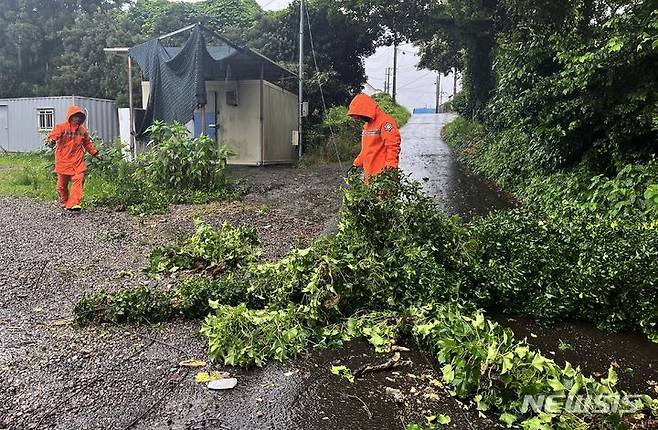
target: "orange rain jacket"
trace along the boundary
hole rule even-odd
[[[365,117],[370,119],[365,123],[362,133],[362,145],[360,153],[354,161],[353,165],[364,168],[366,178],[378,174],[385,168],[398,168],[401,138],[398,126],[395,120],[383,111],[371,97],[365,94],[358,94],[350,104],[348,115],[356,115]]]
[[[67,121],[57,124],[48,136],[48,142],[52,141],[56,141],[55,158],[55,173],[62,175],[75,175],[86,171],[86,165],[84,161],[84,152],[83,148],[92,155],[99,153],[92,143],[86,128],[82,125],[78,126],[71,122],[71,117],[77,113],[85,114],[80,107],[74,106],[70,106],[67,112]]]

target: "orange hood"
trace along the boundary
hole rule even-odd
[[[86,119],[86,115],[84,111],[79,107],[74,105],[72,105],[68,108],[67,115],[67,121],[70,121],[72,116],[78,113],[80,113],[85,116],[85,120]]]
[[[348,115],[355,115],[362,116],[368,118],[372,121],[377,115],[380,109],[374,99],[369,96],[365,94],[361,93],[354,97],[349,107]]]

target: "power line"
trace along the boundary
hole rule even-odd
[[[315,52],[313,35],[310,23],[310,16],[307,7],[305,10],[307,18],[307,22],[309,33],[309,39],[313,57],[316,73],[320,73],[317,61],[316,50]],[[330,132],[332,136],[331,140],[334,147],[341,171],[343,169],[343,165],[338,148],[336,144],[336,137],[332,125],[330,125]],[[324,114],[326,118],[327,112],[327,108],[323,90],[322,83],[318,81],[319,88],[322,102]]]
[[[425,78],[431,74],[433,74],[433,72],[429,71],[422,76],[404,85],[399,87],[398,89],[401,89],[406,88],[416,83]]]
[[[261,8],[264,9],[276,1],[278,0],[272,0],[263,5],[261,5]]]

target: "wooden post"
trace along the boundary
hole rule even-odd
[[[265,165],[265,141],[264,118],[264,63],[260,62],[260,69],[260,135],[261,157],[261,165]]]
[[[130,55],[128,55],[128,87],[129,109],[129,123],[130,137],[129,142],[132,160],[136,160],[137,152],[135,142],[134,116],[133,109],[134,109],[133,102],[133,96],[132,73],[132,61]]]
[[[200,115],[200,122],[201,134],[206,134],[206,105],[201,106]]]

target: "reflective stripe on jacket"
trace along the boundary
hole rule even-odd
[[[365,94],[359,94],[353,100],[350,105],[348,114],[361,116],[370,119],[364,125],[362,133],[361,151],[353,163],[356,166],[363,167],[366,177],[379,174],[385,167],[398,168],[401,140],[399,129],[395,120],[383,111],[371,97]]]

